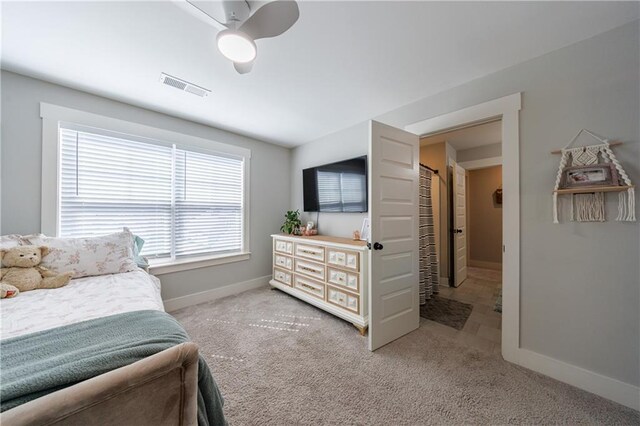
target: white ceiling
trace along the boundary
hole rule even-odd
[[[530,3],[518,2],[300,2],[300,20],[282,36],[258,41],[258,57],[252,72],[241,76],[218,52],[214,44],[216,31],[171,2],[130,2],[3,2],[2,7],[2,67],[6,69],[287,146],[298,145],[384,113],[421,98],[524,61],[637,19],[639,3],[551,2]],[[211,96],[202,99],[158,83],[162,71],[213,90]]]
[[[421,139],[421,146],[443,142],[447,142],[457,151],[495,144],[502,142],[502,124],[500,120],[473,126],[435,135]]]

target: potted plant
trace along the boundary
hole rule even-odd
[[[280,229],[283,232],[289,234],[297,234],[301,225],[300,214],[299,210],[293,211],[289,210],[285,215],[285,220],[283,224]]]

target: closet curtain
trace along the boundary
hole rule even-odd
[[[438,261],[436,251],[434,221],[432,202],[431,188],[433,173],[421,164],[420,168],[419,195],[420,210],[419,223],[419,252],[420,284],[419,288],[420,304],[424,305],[428,299],[439,292],[438,286],[439,282]]]

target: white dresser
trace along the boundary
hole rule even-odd
[[[368,250],[364,241],[356,241],[344,238],[325,236],[314,236],[308,237],[273,234],[273,276],[270,282],[272,286],[343,319],[353,324],[364,336],[368,325]]]

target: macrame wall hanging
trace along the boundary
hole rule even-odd
[[[553,215],[554,223],[559,223],[558,200],[559,195],[567,195],[571,197],[570,216],[571,221],[605,221],[605,193],[610,192],[618,192],[618,221],[635,221],[635,191],[631,181],[612,151],[610,147],[621,144],[621,142],[611,142],[583,128],[562,150],[552,152],[561,154],[561,158],[554,189],[553,198]],[[583,132],[597,140],[599,144],[573,148],[569,148]]]

